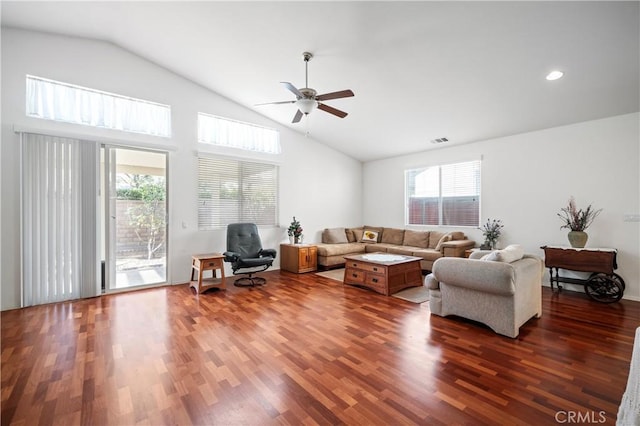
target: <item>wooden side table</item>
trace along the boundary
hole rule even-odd
[[[464,258],[469,258],[470,256],[473,252],[481,250],[482,249],[476,248],[472,248],[470,249],[466,249],[464,253]]]
[[[607,303],[616,302],[622,298],[625,287],[625,281],[613,271],[617,268],[616,256],[618,250],[611,248],[573,248],[557,246],[541,246],[545,253],[545,266],[549,269],[551,290],[556,282],[559,291],[562,287],[560,283],[583,285],[587,295],[597,301]],[[588,279],[583,279],[560,276],[559,269],[591,273]]]
[[[200,294],[211,288],[215,288],[226,289],[224,269],[224,256],[219,253],[214,253],[210,254],[192,255],[192,266],[190,287],[194,288],[197,294]],[[211,269],[212,273],[212,278],[203,278],[203,272]],[[195,271],[198,271],[197,281],[194,281],[194,275]],[[219,270],[219,277],[216,275]]]
[[[302,273],[316,271],[317,269],[317,246],[308,244],[281,244],[280,247],[281,258],[280,267],[283,270],[295,273]]]

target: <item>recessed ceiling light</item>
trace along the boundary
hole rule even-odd
[[[562,77],[563,77],[564,73],[562,71],[558,71],[556,70],[551,72],[546,76],[546,77],[547,80],[551,81],[559,79]]]

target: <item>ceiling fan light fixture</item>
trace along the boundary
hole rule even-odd
[[[317,108],[317,101],[313,99],[306,98],[302,98],[297,100],[295,104],[302,113],[306,115],[307,114],[311,113],[313,111]]]

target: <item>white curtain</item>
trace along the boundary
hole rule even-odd
[[[97,143],[57,137],[25,133],[21,134],[22,154],[22,305],[27,306],[99,295],[98,238],[98,181],[99,147]]]
[[[27,115],[34,117],[53,120],[132,132],[164,137],[171,137],[171,110],[169,106],[86,88],[33,76],[27,76],[26,83]]]
[[[281,154],[281,149],[278,130],[276,130],[242,122],[202,113],[198,113],[198,142],[233,148],[270,154]]]

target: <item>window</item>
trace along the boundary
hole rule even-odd
[[[436,166],[410,170],[405,171],[406,199],[406,213],[408,224],[419,225],[470,226],[476,227],[480,225],[480,160],[461,163]]]
[[[279,134],[277,130],[215,116],[202,113],[198,113],[198,142],[208,144],[270,154],[278,154],[281,152]]]
[[[58,121],[164,137],[171,137],[171,110],[169,106],[109,93],[65,83],[27,75],[26,80],[26,112],[27,116]]]
[[[221,228],[231,223],[242,222],[251,222],[260,225],[275,226],[277,222],[278,178],[278,167],[272,164],[244,161],[220,157],[198,157],[198,225],[201,230]]]

